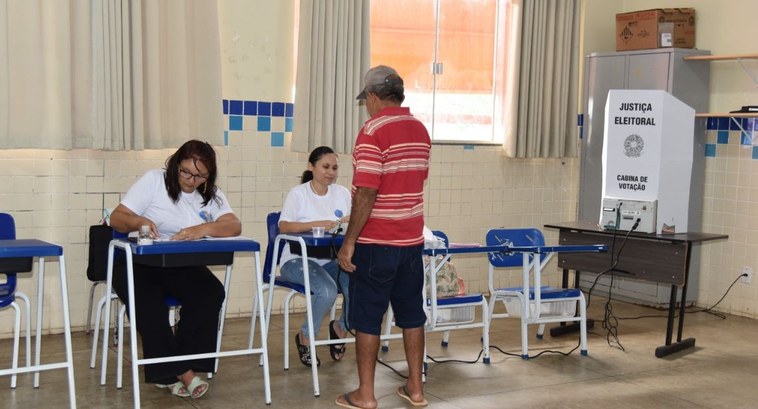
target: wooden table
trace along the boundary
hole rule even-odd
[[[629,278],[653,282],[671,284],[665,344],[656,348],[655,355],[659,358],[695,346],[695,338],[682,339],[692,247],[703,242],[728,238],[728,235],[696,232],[669,234],[655,234],[632,232],[628,237],[621,253],[620,247],[627,232],[601,229],[596,223],[583,221],[547,224],[544,227],[559,229],[559,244],[564,245],[593,244],[598,243],[605,244],[616,251],[605,253],[560,253],[558,259],[558,266],[564,270],[564,286],[568,284],[568,270],[577,271],[577,285],[580,272],[602,273],[611,267],[612,260],[619,259],[611,274],[621,274]],[[678,287],[682,288],[676,343],[672,341]]]

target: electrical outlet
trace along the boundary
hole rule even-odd
[[[742,275],[740,278],[741,282],[746,284],[750,284],[752,280],[752,276],[753,272],[751,268],[749,266],[745,266],[742,270]]]

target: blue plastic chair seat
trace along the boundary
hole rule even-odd
[[[288,288],[292,290],[296,291],[302,294],[305,294],[305,289],[304,285],[286,281],[281,279],[275,278],[275,285],[278,286]]]
[[[437,306],[448,306],[460,304],[481,303],[483,296],[482,294],[465,294],[467,295],[439,298],[437,300]],[[431,300],[427,298],[427,304],[430,305]]]
[[[172,296],[168,295],[164,297],[164,301],[167,307],[180,307],[181,305],[180,301],[174,297]]]

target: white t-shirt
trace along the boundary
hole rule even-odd
[[[219,188],[216,192],[216,200],[209,201],[207,205],[203,206],[203,198],[200,193],[196,191],[189,193],[181,192],[176,203],[169,197],[165,182],[165,170],[155,169],[147,172],[130,188],[120,203],[136,214],[148,218],[156,224],[161,239],[168,239],[181,229],[216,220],[223,215],[233,212],[227,199]]]
[[[335,184],[329,185],[326,195],[320,196],[311,189],[310,182],[306,182],[291,189],[286,198],[280,217],[280,221],[295,222],[308,222],[320,220],[336,220],[341,219],[335,213],[345,216],[350,215],[351,205],[351,192],[343,186]],[[283,250],[280,265],[298,256],[291,253],[288,243]],[[331,259],[318,259],[310,258],[321,265],[328,263]]]

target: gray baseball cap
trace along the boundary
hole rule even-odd
[[[390,83],[387,77],[393,75],[400,79],[400,85],[402,85],[402,81],[395,69],[384,65],[380,65],[375,67],[374,67],[367,71],[364,77],[364,87],[360,94],[355,98],[359,100],[365,99],[368,93],[372,87],[394,84],[394,82]]]

